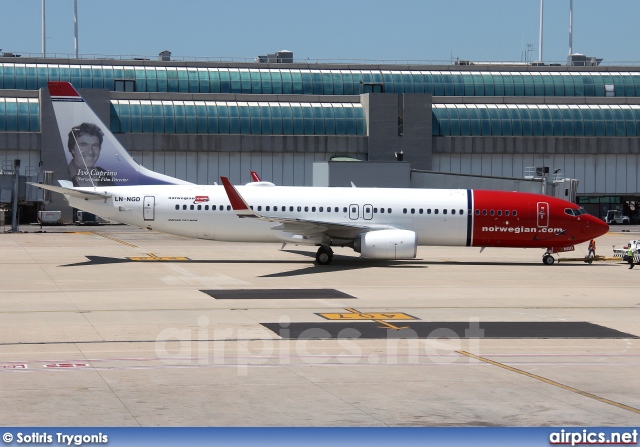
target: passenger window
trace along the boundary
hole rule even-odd
[[[337,207],[335,207],[334,210],[334,212],[337,212],[335,213],[339,212],[339,208]],[[344,210],[346,213],[346,208]]]
[[[227,211],[230,211],[231,210],[231,206],[229,205],[227,205]]]
[[[270,206],[266,206],[265,209],[265,211],[270,211]]]
[[[329,212],[331,212],[331,207],[327,207],[327,212],[331,213]]]
[[[502,216],[502,210],[498,210],[497,213],[498,216]]]
[[[197,208],[198,210],[202,210],[202,206],[200,205],[198,205]]]
[[[452,209],[451,212],[452,215],[455,215],[455,209]]]
[[[348,212],[347,211],[347,207],[344,207],[343,210],[344,213]]]
[[[319,207],[319,212],[323,212],[324,208],[323,207]]]
[[[487,216],[487,210],[482,210],[482,214],[483,216]]]
[[[298,206],[297,209],[298,213],[299,212],[302,210],[301,206]]]
[[[447,214],[447,209],[443,209],[443,214],[447,215],[445,214]]]
[[[376,208],[373,209],[374,214],[377,213],[378,213],[378,209]]]
[[[438,209],[434,209],[434,214],[438,214],[439,212],[439,210]]]
[[[252,205],[249,206],[249,207],[252,211],[254,209]]]
[[[355,214],[357,211],[356,207],[352,207],[351,210],[351,212]],[[346,213],[346,210],[345,211]]]
[[[209,210],[209,205],[205,205],[205,210],[209,211],[207,210]]]
[[[517,211],[515,210],[512,211],[512,216],[515,216],[513,217],[517,216]]]
[[[390,213],[388,214],[392,213],[392,209],[390,208],[388,208],[387,211],[387,213]]]
[[[495,213],[494,210],[490,210],[490,215],[493,216],[494,216]]]
[[[480,210],[478,209],[475,210],[475,215],[479,216],[480,214]]]
[[[423,214],[423,209],[419,209],[419,214]]]
[[[308,212],[309,209],[308,206],[305,206],[304,209],[305,212]]]
[[[413,207],[411,210],[411,214],[415,214],[415,210]]]
[[[405,207],[403,210],[403,214],[407,214],[407,210]]]
[[[292,212],[294,211],[294,207],[292,206],[290,206],[289,211]]]
[[[384,213],[385,211],[384,207],[383,209],[382,207],[380,210],[380,213]]]
[[[505,216],[509,216],[510,214],[509,210],[505,210]]]
[[[195,206],[194,205],[190,205],[190,210],[194,210]]]
[[[312,207],[312,212],[316,212],[316,207]]]
[[[178,210],[180,209],[180,206],[179,205],[175,205],[175,209]]]
[[[258,211],[261,211],[262,209],[261,205],[260,207],[259,205],[257,208]]]
[[[431,209],[427,209],[427,214],[431,214]]]
[[[213,210],[211,211],[216,211],[216,205],[212,205],[211,209]]]

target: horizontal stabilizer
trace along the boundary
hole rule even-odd
[[[28,184],[39,188],[55,192],[62,194],[84,199],[87,200],[95,200],[106,199],[112,197],[112,194],[105,192],[99,192],[75,189],[76,188],[60,187],[54,186],[52,185],[28,182]]]

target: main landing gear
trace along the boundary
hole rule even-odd
[[[555,259],[548,251],[543,255],[542,260],[543,264],[548,265],[553,265],[555,261]]]
[[[333,252],[329,246],[321,245],[318,250],[316,256],[316,260],[319,265],[327,265],[331,263],[333,255]]]

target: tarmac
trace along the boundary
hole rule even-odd
[[[548,266],[541,264],[542,250],[446,247],[419,247],[417,260],[375,261],[361,259],[350,248],[337,249],[331,266],[315,266],[315,247],[272,244],[210,242],[177,237],[120,225],[93,227],[57,227],[21,226],[21,233],[0,233],[0,390],[3,426],[637,426],[640,422],[640,267],[630,270],[621,260],[567,261]],[[598,241],[597,254],[610,259],[613,250],[640,236],[638,226],[615,227]],[[587,254],[586,243],[559,257],[580,259]]]

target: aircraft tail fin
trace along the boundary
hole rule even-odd
[[[49,82],[48,85],[61,138],[66,147],[65,151],[73,186],[121,186],[175,184],[191,184],[191,183],[146,169],[135,162],[105,124],[98,117],[72,85],[68,82]]]

